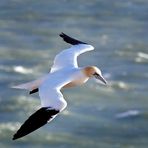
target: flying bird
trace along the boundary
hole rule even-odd
[[[22,89],[26,89],[30,91],[30,94],[34,93],[38,91],[39,91],[39,95],[41,102],[41,108],[29,117],[14,135],[13,140],[23,137],[36,130],[52,120],[53,119],[61,112],[66,108],[67,104],[61,92],[61,89],[66,88],[68,88],[81,85],[85,83],[88,79],[94,77],[99,80],[103,82],[105,84],[107,83],[105,79],[103,77],[100,69],[95,66],[78,67],[77,58],[79,55],[88,51],[94,50],[93,46],[86,43],[73,38],[63,33],[62,32],[59,36],[66,42],[72,45],[69,49],[66,49],[61,52],[55,57],[53,65],[49,73],[43,76],[36,80],[26,83],[15,86],[13,86],[13,88]]]

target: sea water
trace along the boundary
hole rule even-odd
[[[33,0],[1,0],[0,3],[0,148],[80,148],[148,148],[148,48],[148,0],[73,0],[56,0],[52,1],[46,0],[41,1]],[[27,118],[40,107],[40,100],[38,94],[29,95],[28,91],[11,89],[11,86],[33,80],[49,72],[56,54],[70,46],[62,41],[58,35],[62,32],[95,46],[95,50],[81,55],[78,59],[79,66],[95,65],[101,69],[104,76],[108,82],[107,86],[101,85],[93,79],[89,80],[86,84],[80,87],[62,90],[64,97],[68,103],[67,108],[49,124],[26,136],[13,142],[12,136]]]

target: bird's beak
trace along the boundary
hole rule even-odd
[[[107,82],[102,75],[101,75],[97,73],[96,74],[95,72],[94,77],[99,80],[105,84],[107,84]]]

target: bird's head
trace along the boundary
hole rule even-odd
[[[83,71],[86,76],[90,78],[90,77],[94,77],[99,80],[105,84],[107,84],[107,82],[102,75],[101,70],[98,68],[94,66],[87,66],[89,67],[85,67],[83,70]]]

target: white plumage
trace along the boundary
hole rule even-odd
[[[82,75],[83,74],[78,66],[77,61],[77,57],[81,54],[85,52],[93,50],[94,48],[93,46],[85,44],[80,44],[76,45],[73,45],[72,47],[61,52],[55,57],[53,66],[52,67],[50,73],[36,80],[13,87],[14,88],[32,90],[38,87],[39,87],[39,94],[41,101],[41,105],[42,107],[46,107],[50,106],[51,107],[59,110],[63,110],[64,109],[66,105],[66,101],[64,100],[63,96],[60,91],[61,88],[72,81],[79,79],[80,75]],[[63,108],[61,107],[62,105],[63,107]]]
[[[30,91],[37,89],[39,90],[39,94],[41,101],[41,107],[43,107],[31,116],[29,118],[21,127],[16,134],[15,134],[13,139],[17,139],[28,134],[33,131],[42,126],[48,122],[42,122],[40,120],[51,121],[57,114],[57,113],[62,111],[67,105],[67,103],[64,98],[60,90],[63,88],[67,87],[67,88],[79,85],[81,85],[86,82],[89,78],[93,76],[105,83],[107,83],[106,82],[102,75],[100,70],[97,67],[91,66],[79,68],[78,65],[77,61],[77,57],[81,54],[85,52],[90,51],[94,49],[94,47],[85,43],[72,38],[63,33],[59,35],[64,39],[62,40],[66,41],[68,43],[72,44],[71,48],[65,50],[61,52],[55,57],[53,65],[51,68],[51,72],[34,81],[12,87],[15,88],[22,89],[26,89]],[[33,130],[26,131],[28,126],[31,129],[29,126],[32,124],[36,124],[37,120],[41,122],[37,127],[32,126]],[[44,115],[49,116],[46,120],[42,117],[46,116]]]
[[[51,72],[53,72],[57,70],[63,69],[64,68],[68,69],[69,68],[78,68],[77,57],[81,54],[88,51],[94,50],[94,47],[90,45],[84,44],[80,44],[76,45],[73,45],[72,47],[61,52],[57,55],[56,56],[54,60],[54,63],[51,69]]]

